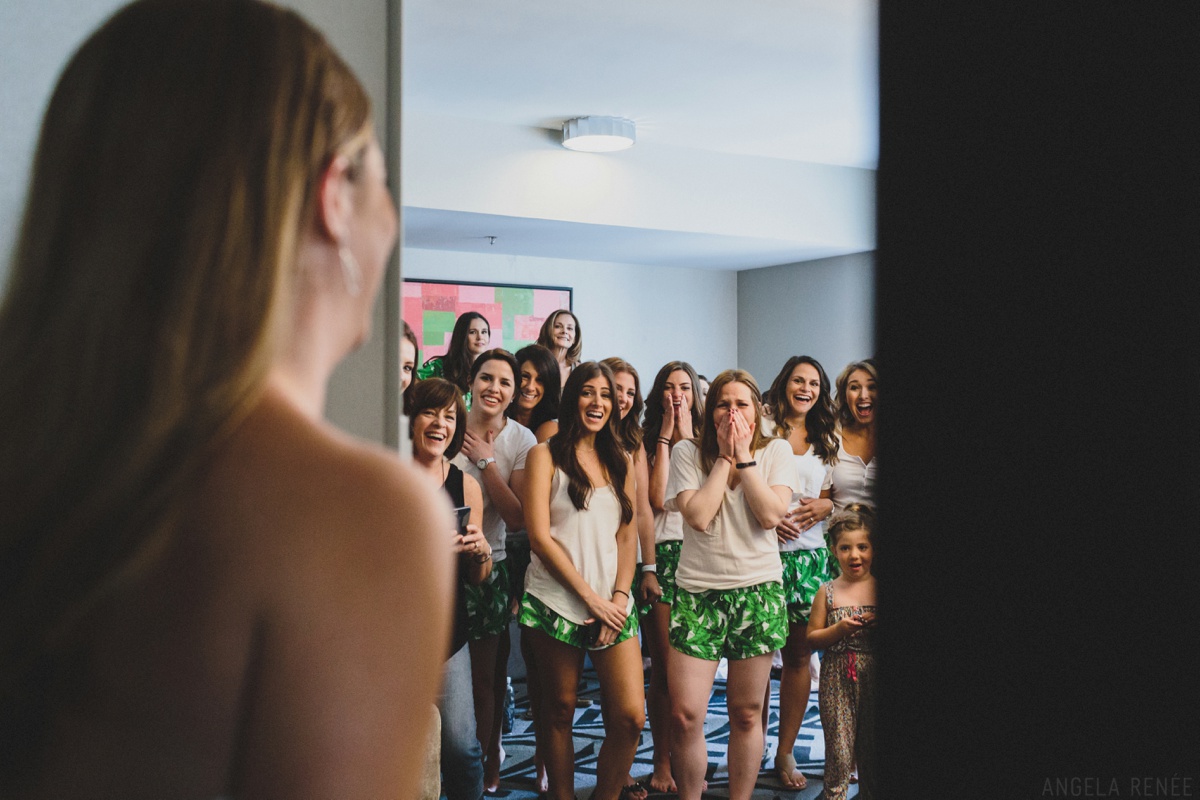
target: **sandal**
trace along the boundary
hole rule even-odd
[[[637,782],[633,782],[623,786],[620,793],[620,800],[646,800],[649,794],[647,787]]]
[[[793,754],[779,754],[775,760],[775,773],[781,784],[787,789],[797,791],[807,788],[807,780],[803,773],[799,772]],[[794,781],[793,776],[798,776],[798,781]]]

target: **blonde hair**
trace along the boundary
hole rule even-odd
[[[719,456],[719,444],[714,415],[720,393],[725,386],[731,383],[742,383],[750,389],[756,416],[752,422],[752,437],[750,445],[751,453],[757,452],[773,438],[762,433],[762,400],[760,391],[755,380],[751,374],[743,370],[724,370],[710,382],[708,397],[714,402],[706,402],[704,406],[703,421],[699,436],[699,446],[702,466],[705,473],[709,472]]]
[[[317,179],[338,153],[350,155],[353,180],[369,140],[370,102],[358,80],[320,34],[294,12],[253,0],[140,0],[119,11],[81,46],[62,74],[45,114],[8,292],[0,309],[0,540],[0,665],[0,733],[22,715],[10,709],[35,680],[45,690],[58,684],[50,665],[71,645],[84,618],[113,589],[161,554],[214,445],[242,419],[260,395],[297,291],[295,268],[299,234],[315,213]]]

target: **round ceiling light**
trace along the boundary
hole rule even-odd
[[[563,124],[563,146],[572,150],[588,152],[611,152],[626,149],[635,143],[635,123],[628,118],[605,116],[589,116],[569,120]]]

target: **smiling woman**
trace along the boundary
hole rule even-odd
[[[874,488],[877,462],[875,458],[876,440],[876,429],[875,425],[878,388],[877,370],[873,361],[866,360],[849,363],[837,378],[837,395],[836,414],[840,429],[840,447],[832,478],[832,498],[836,510],[840,511],[854,501],[874,506]]]
[[[418,369],[417,376],[419,380],[434,376],[443,377],[458,387],[466,395],[470,390],[469,385],[472,365],[478,356],[486,350],[491,338],[491,330],[487,319],[480,313],[472,311],[462,314],[456,321],[446,354],[429,359]]]
[[[540,329],[537,343],[545,347],[553,353],[559,366],[562,380],[565,383],[569,374],[580,362],[582,347],[582,331],[577,317],[570,310],[560,309],[548,316]]]

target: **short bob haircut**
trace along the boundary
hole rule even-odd
[[[851,410],[846,402],[846,393],[850,377],[855,371],[861,370],[869,374],[874,381],[878,384],[878,372],[873,358],[849,363],[841,372],[836,379],[837,396],[836,401],[836,411],[837,421],[842,428],[852,428],[856,425],[856,421]]]
[[[412,392],[408,400],[409,410],[406,412],[410,419],[409,434],[413,438],[416,417],[425,410],[438,410],[454,407],[456,414],[456,422],[455,429],[445,453],[446,459],[451,459],[459,453],[465,438],[466,424],[466,409],[462,394],[455,385],[441,377],[431,377],[411,386]]]
[[[703,469],[706,474],[711,470],[720,453],[714,414],[722,390],[730,383],[741,383],[749,388],[755,411],[755,418],[749,422],[752,427],[752,436],[750,444],[750,452],[758,452],[772,437],[762,434],[762,400],[760,391],[752,375],[744,370],[725,370],[715,377],[711,383],[708,395],[709,401],[705,403],[703,422],[699,436],[699,447]]]
[[[572,366],[580,363],[582,348],[582,333],[579,321],[574,313],[566,309],[559,309],[548,316],[544,322],[539,332],[537,343],[546,347],[553,353],[556,349],[553,340],[553,325],[557,318],[563,314],[571,316],[575,323],[575,340],[566,353],[566,363]]]

